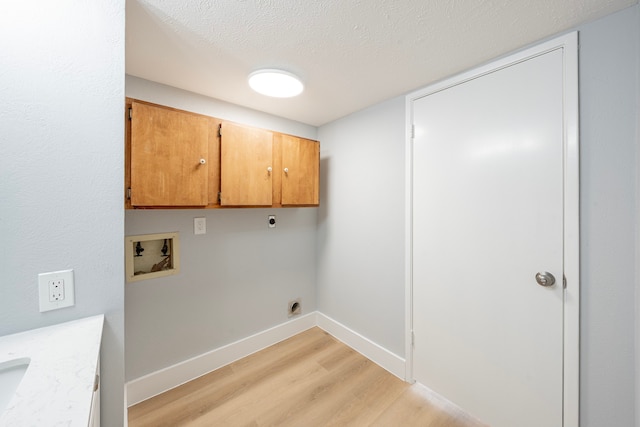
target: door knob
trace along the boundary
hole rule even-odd
[[[551,273],[544,271],[546,272],[538,272],[535,277],[536,278],[536,282],[541,286],[546,287],[552,287],[555,283],[555,278]]]

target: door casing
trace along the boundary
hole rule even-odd
[[[578,75],[578,32],[572,32],[510,55],[474,69],[447,79],[406,95],[405,194],[405,251],[406,255],[405,272],[405,348],[406,365],[405,380],[414,383],[413,370],[413,221],[412,215],[413,209],[412,155],[413,147],[413,102],[418,99],[534,57],[561,48],[563,53],[563,139],[564,167],[563,182],[564,188],[563,251],[566,285],[564,292],[563,381],[563,427],[579,427],[579,326],[580,304],[579,249],[579,134]]]

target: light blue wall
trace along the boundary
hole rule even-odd
[[[404,182],[405,178],[404,97],[398,97],[319,128],[321,147],[321,203],[318,221],[318,310],[399,356],[404,358],[404,289],[405,205]]]
[[[639,61],[639,7],[635,6],[578,28],[580,41],[581,247],[581,427],[632,426],[634,422],[634,350],[637,212],[636,204]],[[398,97],[319,128],[323,184],[318,229],[318,310],[404,358],[404,198],[404,97]]]
[[[280,209],[149,210],[131,210],[126,212],[126,235],[134,235],[176,231],[180,233],[181,257],[181,272],[174,276],[126,284],[126,378],[131,380],[223,346],[288,321],[287,304],[291,299],[302,298],[303,313],[315,312],[316,254],[315,244],[317,208],[284,208]],[[316,139],[316,128],[127,75],[126,92],[131,97],[249,125]],[[205,217],[207,221],[207,235],[193,235],[193,217]],[[267,216],[276,214],[277,226],[273,229],[267,228]]]
[[[620,426],[632,426],[634,422],[634,311],[636,272],[636,237],[638,220],[637,201],[637,146],[638,116],[637,93],[639,81],[638,56],[639,33],[638,16],[640,7],[636,6],[579,28],[580,46],[580,64],[581,236],[581,427]]]
[[[0,271],[3,275],[0,287],[0,335],[12,333],[103,313],[107,316],[102,348],[102,422],[106,427],[123,424],[124,342],[124,294],[123,247],[124,214],[122,209],[123,163],[124,29],[125,0],[66,0],[57,2],[33,1],[0,1],[0,187]],[[75,307],[39,313],[37,273],[73,268],[75,275]]]

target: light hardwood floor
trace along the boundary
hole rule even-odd
[[[291,426],[302,427],[325,426],[385,426],[474,427],[484,426],[447,401],[422,386],[407,384],[318,328],[314,328],[293,337],[130,408],[128,413],[129,427],[160,426]]]

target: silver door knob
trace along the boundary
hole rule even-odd
[[[555,283],[555,278],[551,273],[544,271],[546,272],[538,272],[535,277],[536,278],[536,282],[541,286],[546,287],[552,287]]]

